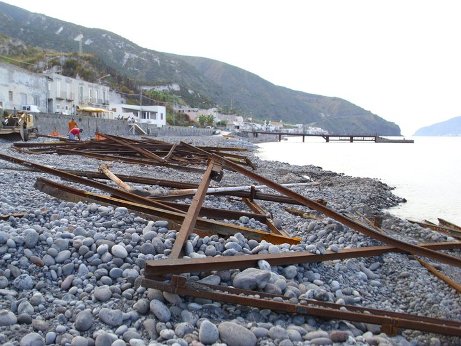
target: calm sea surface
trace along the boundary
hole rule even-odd
[[[426,219],[437,223],[437,216],[457,224],[461,226],[461,137],[414,137],[415,144],[382,143],[366,142],[362,143],[334,142],[326,143],[322,138],[310,137],[303,143],[301,137],[290,137],[282,142],[265,143],[259,144],[259,157],[266,160],[274,160],[299,165],[311,164],[332,171],[352,176],[376,178],[390,186],[395,187],[394,194],[404,198],[408,201],[388,211],[393,214],[400,217],[419,221]]]

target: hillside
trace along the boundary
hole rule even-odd
[[[262,119],[282,120],[291,123],[302,123],[324,128],[332,133],[369,133],[385,135],[400,135],[400,129],[397,125],[345,100],[300,92],[277,86],[249,72],[225,63],[205,58],[189,57],[159,52],[143,48],[120,36],[105,30],[88,28],[24,10],[14,6],[0,2],[0,33],[14,39],[18,39],[31,46],[63,52],[78,52],[80,44],[84,53],[92,53],[111,69],[143,85],[160,85],[177,84],[180,90],[171,90],[193,107],[218,105],[223,111],[232,111]]]
[[[428,126],[420,129],[416,131],[415,136],[461,136],[461,116],[458,116],[451,119]]]

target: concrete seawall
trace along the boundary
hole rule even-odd
[[[114,135],[123,136],[134,135],[129,123],[125,120],[105,119],[88,116],[74,116],[78,126],[84,130],[83,134],[83,138],[93,137],[97,131]],[[35,115],[35,121],[39,134],[48,135],[56,130],[61,136],[66,136],[68,132],[68,123],[72,116],[42,113]],[[213,129],[209,129],[182,127],[166,126],[162,128],[158,128],[154,125],[138,124],[148,135],[157,137],[168,136],[208,136],[213,134]]]

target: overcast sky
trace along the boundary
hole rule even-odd
[[[88,27],[106,29],[122,36],[143,47],[162,52],[211,58],[245,69],[275,84],[310,93],[343,98],[400,126],[404,136],[412,135],[418,128],[461,115],[460,85],[461,81],[461,1],[453,0],[381,0],[193,0],[136,0],[124,1],[80,0],[76,2],[57,0],[6,0],[6,2],[31,11]]]

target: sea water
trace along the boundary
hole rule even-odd
[[[437,223],[437,217],[461,225],[461,137],[413,137],[415,143],[333,142],[326,143],[322,137],[306,137],[304,144],[301,137],[290,137],[280,142],[272,142],[259,144],[258,156],[262,159],[279,161],[297,165],[312,165],[319,166],[324,169],[352,176],[376,178],[394,188],[393,193],[408,201],[390,209],[390,213],[402,218],[420,221],[427,220]]]

